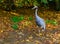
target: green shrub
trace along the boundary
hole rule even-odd
[[[2,0],[0,0],[0,3],[2,3]]]

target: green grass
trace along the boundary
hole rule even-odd
[[[24,16],[20,15],[22,16],[13,16],[9,19],[13,22],[15,23],[11,26],[14,30],[18,29],[18,24],[17,23],[23,20],[24,20]]]
[[[20,21],[24,20],[24,16],[22,15],[18,17],[19,21]]]
[[[49,23],[53,25],[57,25],[58,24],[57,21],[53,20],[46,20],[47,25]]]
[[[31,16],[27,19],[32,20],[33,20],[33,17]]]
[[[18,22],[19,22],[18,16],[13,16],[12,18],[11,16],[11,21],[15,23]]]
[[[10,20],[15,23],[19,22],[20,21],[24,20],[24,16],[20,15],[22,16],[15,16],[11,17],[11,19]]]
[[[15,30],[19,29],[18,28],[18,24],[13,24],[11,27]]]

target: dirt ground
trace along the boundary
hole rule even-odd
[[[60,44],[60,10],[58,13],[57,11],[45,10],[44,11],[40,10],[39,11],[38,13],[40,17],[42,17],[44,20],[49,19],[55,19],[58,23],[58,25],[55,25],[55,26],[51,24],[46,24],[46,30],[44,31],[43,32],[39,26],[38,28],[35,22],[35,20],[34,11],[30,9],[25,10],[27,9],[19,9],[21,10],[14,11],[10,11],[10,12],[2,10],[0,10],[0,44]],[[20,22],[18,22],[18,28],[19,29],[15,30],[10,26],[13,24],[15,24],[10,20],[11,16],[15,15],[18,16],[23,14],[24,16],[24,20]],[[33,16],[33,20],[29,21],[31,20],[28,20],[29,15],[30,16]],[[29,24],[26,23],[29,22]],[[40,29],[40,33],[39,31]],[[23,10],[24,10],[24,11],[23,12]]]

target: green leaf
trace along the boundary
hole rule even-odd
[[[29,20],[33,20],[33,19],[30,15]]]
[[[54,0],[50,0],[48,1],[52,1]]]
[[[53,25],[57,25],[58,23],[54,20],[46,20],[46,23],[49,23]]]
[[[41,0],[42,3],[47,4],[49,2],[46,0]]]
[[[3,0],[0,0],[0,4],[2,1]]]
[[[57,22],[55,20],[51,20],[50,23],[54,25],[57,25]]]
[[[46,19],[46,23],[49,23],[51,21],[47,20]]]
[[[12,27],[14,30],[18,29],[18,25],[17,24],[13,24]]]
[[[18,16],[13,16],[11,19],[11,21],[16,22],[14,23],[19,22]]]
[[[22,16],[15,16],[11,17],[11,21],[15,23],[19,22],[20,21],[24,20],[24,16],[20,15]]]
[[[22,16],[19,16],[19,20],[21,21],[24,20],[24,16],[20,15]]]
[[[38,6],[39,5],[37,1],[34,1],[33,4],[34,6]]]

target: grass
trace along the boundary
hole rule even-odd
[[[27,19],[32,20],[33,20],[33,17],[31,16]]]
[[[12,25],[12,27],[14,30],[18,29],[18,24],[17,23],[23,20],[24,20],[24,16],[23,15],[19,16],[15,16],[11,17],[11,21],[15,23]],[[57,21],[53,20],[46,20],[47,25],[49,23],[53,25],[57,25],[58,24]],[[34,17],[30,16],[29,15],[28,20],[33,20],[33,18]],[[25,22],[24,26],[25,25],[29,25],[29,22]]]
[[[16,30],[18,29],[18,24],[13,24],[12,27],[15,31]]]
[[[19,21],[20,21],[24,20],[24,16],[22,15],[18,17]]]
[[[20,21],[24,20],[24,16],[20,15],[22,16],[15,16],[11,17],[11,21],[15,23],[19,22]]]
[[[11,20],[13,22],[15,23],[11,26],[14,30],[18,29],[18,24],[17,23],[23,20],[24,20],[24,16],[20,15],[22,16],[15,16],[11,17],[10,21]]]
[[[19,22],[18,16],[13,16],[12,18],[11,16],[11,21],[15,23],[18,22]]]
[[[53,20],[46,20],[47,25],[49,23],[53,25],[57,25],[58,24],[57,21]]]

